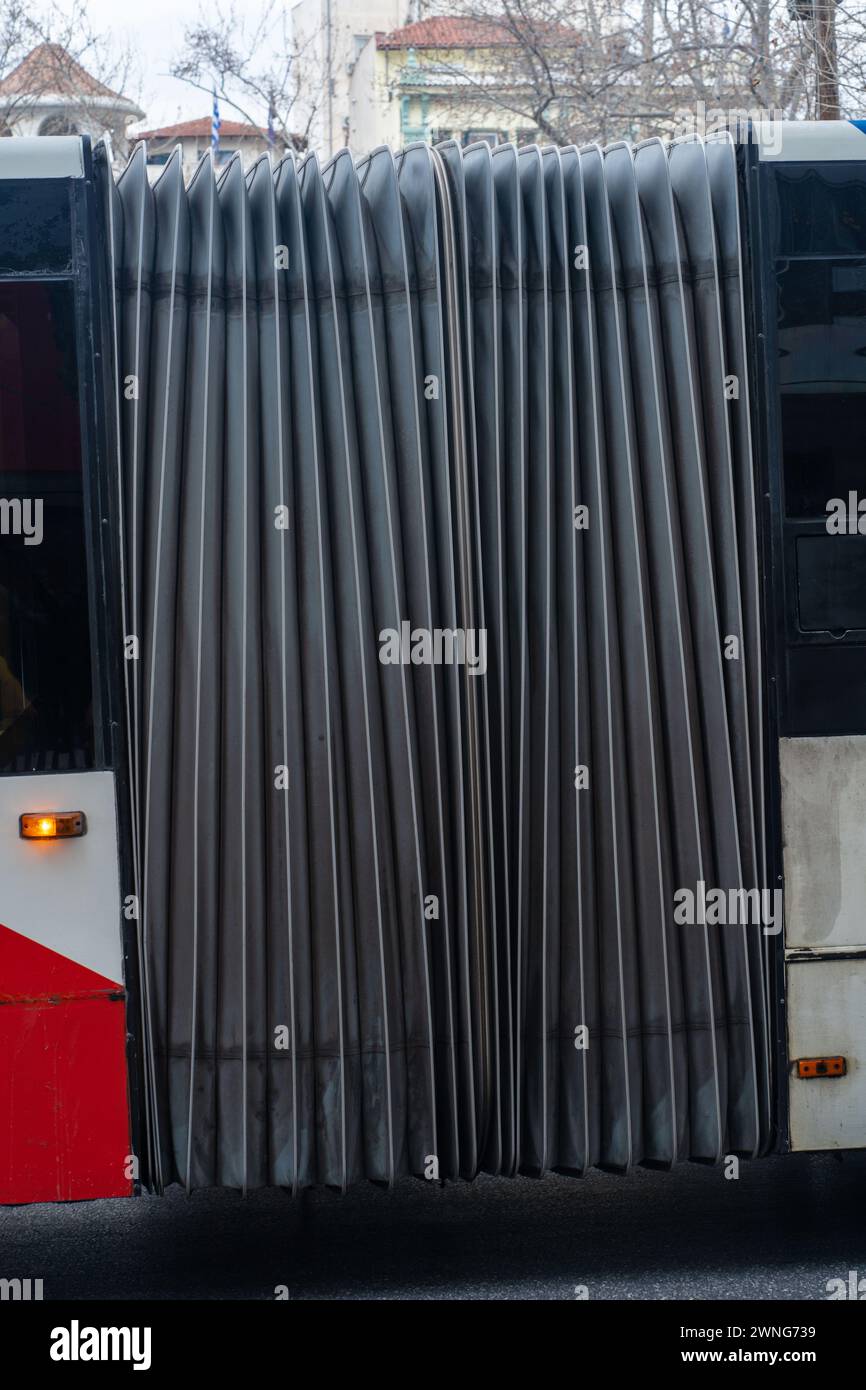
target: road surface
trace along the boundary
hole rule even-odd
[[[366,1185],[345,1195],[319,1190],[296,1200],[277,1190],[244,1198],[232,1192],[204,1191],[188,1196],[174,1188],[163,1198],[0,1209],[0,1277],[42,1278],[45,1299],[269,1299],[283,1285],[291,1299],[574,1299],[576,1287],[585,1286],[591,1299],[825,1299],[828,1279],[846,1278],[852,1269],[866,1277],[866,1152],[850,1156],[783,1156],[741,1165],[739,1180],[725,1180],[721,1171],[688,1164],[671,1174],[640,1170],[624,1178],[595,1172],[584,1180],[550,1177],[542,1181],[490,1179],[440,1188],[417,1181],[402,1182],[390,1193]]]

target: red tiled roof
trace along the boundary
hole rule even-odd
[[[443,49],[454,48],[467,49],[490,48],[519,43],[511,29],[494,20],[451,17],[432,17],[402,27],[388,33],[376,33],[377,49],[404,50],[411,47],[425,49]],[[548,32],[549,38],[565,44],[581,43],[580,36],[575,29],[550,21],[537,21],[532,28],[537,33]]]
[[[32,50],[13,71],[0,81],[0,95],[36,96],[46,93],[77,97],[94,96],[114,98],[120,101],[127,100],[91,75],[60,44],[42,43]]]
[[[378,49],[406,49],[410,47],[442,49],[491,47],[515,41],[506,29],[493,21],[448,17],[432,17],[399,28],[389,33],[376,33],[376,44]]]
[[[210,138],[211,132],[211,117],[207,116],[151,130],[134,133],[131,138],[137,140],[162,141],[187,137]],[[267,138],[266,131],[252,124],[221,119],[220,128],[220,139],[244,137]]]

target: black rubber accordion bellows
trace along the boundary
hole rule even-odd
[[[125,669],[151,1181],[246,1188],[563,1171],[761,1153],[771,1137],[770,939],[759,927],[678,922],[677,890],[763,888],[766,880],[759,577],[735,147],[723,138],[602,148],[424,145],[320,164],[314,156],[216,168],[208,155],[185,187],[178,151],[150,187],[143,146],[105,194],[116,293],[112,323],[122,516]]]

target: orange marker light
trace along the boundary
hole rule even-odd
[[[799,1059],[796,1064],[798,1077],[805,1079],[837,1077],[845,1075],[847,1071],[846,1058],[839,1056],[832,1057]]]
[[[61,839],[81,837],[86,833],[86,818],[82,811],[63,812],[24,813],[20,816],[19,825],[21,839],[36,840]]]

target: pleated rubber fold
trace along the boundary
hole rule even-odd
[[[657,1165],[763,1153],[771,1142],[771,942],[758,923],[681,923],[675,914],[678,890],[767,888],[759,566],[744,305],[744,271],[734,146],[721,139],[558,149],[417,144],[320,165],[315,156],[216,169],[208,155],[185,187],[177,150],[151,187],[142,145],[105,197],[115,292],[111,330],[122,520],[125,691],[142,1006],[145,1117],[152,1185],[260,1187],[444,1178]]]

